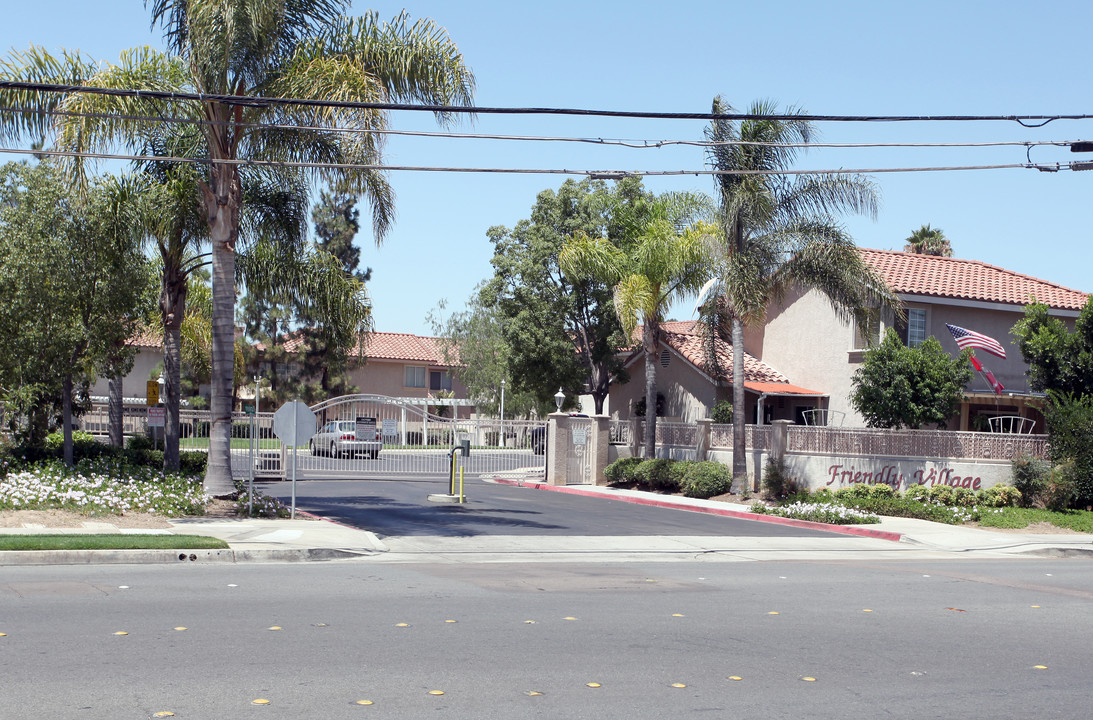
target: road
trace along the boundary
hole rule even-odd
[[[1082,560],[862,562],[378,565],[365,561],[256,565],[11,567],[0,578],[0,715],[12,720],[46,717],[115,720],[171,712],[178,718],[498,718],[594,718],[598,720],[679,717],[809,718],[1085,717],[1088,712],[1089,643],[1083,631],[1093,620],[1093,574]]]
[[[448,492],[448,480],[420,478],[390,480],[312,480],[296,483],[296,508],[388,536],[448,536],[499,535],[576,536],[678,536],[825,537],[828,533],[760,522],[701,514],[496,484],[476,480],[465,484],[466,505],[429,503],[428,495]],[[262,493],[291,502],[291,482],[262,484]]]

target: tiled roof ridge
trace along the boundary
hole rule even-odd
[[[896,250],[886,250],[871,248],[858,248],[862,253],[883,256],[895,261],[904,261],[922,264],[935,263],[939,266],[947,264],[951,266],[958,265],[999,274],[1025,284],[1041,286],[1045,293],[1042,297],[1033,292],[1028,293],[1035,297],[1037,302],[1056,307],[1071,307],[1073,303],[1063,300],[1053,293],[1071,294],[1089,299],[1089,293],[1072,288],[1047,280],[974,259],[925,255]],[[961,287],[960,281],[968,281],[968,278],[959,278],[954,281],[958,290],[969,299],[976,299],[1007,304],[1020,304],[1028,302],[999,296],[989,297],[976,290],[971,282]],[[904,288],[894,287],[897,292],[945,297],[960,297],[955,292],[931,291],[927,289],[910,289],[907,282]],[[877,270],[883,275],[889,275],[879,266]],[[890,284],[901,284],[892,282],[893,278],[886,277]]]

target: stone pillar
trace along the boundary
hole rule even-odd
[[[571,443],[568,414],[563,413],[550,413],[548,417],[546,460],[546,482],[551,485],[567,485],[567,453]]]
[[[641,418],[635,416],[630,419],[630,449],[631,457],[639,457],[641,449],[643,445],[641,433]]]
[[[703,461],[707,460],[710,446],[711,428],[713,421],[710,417],[697,420],[697,436],[695,461]]]
[[[769,459],[776,462],[783,460],[785,456],[787,445],[787,432],[788,426],[793,424],[793,421],[787,420],[774,420],[772,424],[771,446],[770,450]],[[757,467],[756,475],[761,476],[762,470]]]
[[[609,483],[602,473],[609,462],[610,430],[610,418],[605,415],[594,415],[593,422],[592,442],[589,449],[592,454],[592,476],[594,485],[605,485]]]

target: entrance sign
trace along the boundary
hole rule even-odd
[[[166,418],[166,408],[160,407],[148,407],[148,425],[151,427],[164,427]]]

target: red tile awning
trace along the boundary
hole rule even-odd
[[[789,395],[826,396],[827,394],[822,392],[804,388],[787,383],[747,381],[743,384],[747,390],[760,394],[773,395]]]

